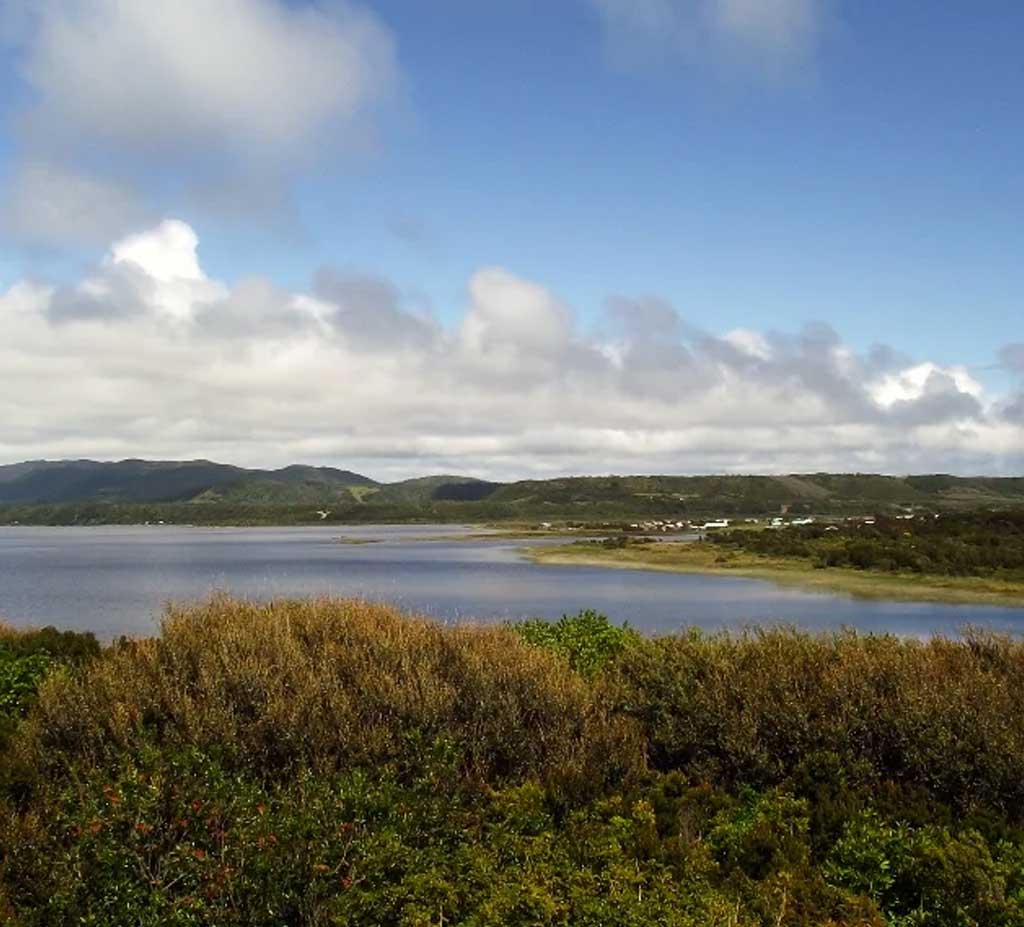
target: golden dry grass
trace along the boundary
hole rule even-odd
[[[217,597],[199,605],[169,608],[159,638],[126,643],[108,650],[80,676],[58,676],[45,683],[21,744],[42,764],[74,758],[96,758],[151,741],[219,748],[233,753],[251,767],[271,771],[299,763],[325,769],[395,762],[410,752],[409,738],[448,738],[462,753],[466,775],[489,778],[533,774],[547,779],[572,778],[600,757],[599,767],[619,774],[637,761],[636,737],[628,721],[612,719],[596,701],[589,687],[557,657],[523,643],[514,633],[500,627],[446,626],[385,606],[350,600],[317,599],[259,604]]]

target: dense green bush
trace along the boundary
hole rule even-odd
[[[53,663],[52,659],[43,652],[23,657],[16,657],[0,654],[0,717],[13,718],[21,717],[26,711],[34,698],[40,684],[50,670]]]
[[[51,627],[35,630],[17,631],[0,625],[0,750],[5,749],[7,739],[33,702],[41,682],[52,670],[60,666],[79,667],[100,652],[99,644],[91,633],[63,632]]]
[[[51,626],[42,628],[17,631],[12,629],[0,627],[0,656],[19,658],[43,654],[60,663],[78,666],[99,655],[100,645],[92,632],[61,631]]]
[[[947,513],[938,518],[926,515],[908,519],[879,516],[870,523],[856,522],[834,525],[817,524],[787,527],[777,530],[738,530],[717,532],[709,536],[710,541],[725,548],[733,548],[767,556],[805,558],[819,568],[840,567],[889,572],[937,575],[995,577],[1016,581],[1024,580],[1024,512],[1013,510],[1003,512]]]
[[[550,622],[540,619],[517,622],[510,626],[515,633],[528,643],[545,648],[564,657],[575,671],[589,678],[618,656],[624,649],[639,641],[641,637],[627,625],[617,626],[612,624],[607,617],[592,610],[584,610],[573,616],[566,615],[556,622]]]
[[[735,635],[699,633],[644,641],[624,651],[605,681],[605,690],[614,703],[613,711],[635,719],[644,731],[650,764],[660,770],[684,769],[709,781],[764,787],[786,782],[806,762],[834,760],[850,779],[874,783],[892,781],[917,784],[935,798],[965,809],[986,805],[1014,815],[1024,814],[1024,645],[998,636],[977,634],[960,643],[937,638],[928,642],[846,634],[815,636],[784,628]]]
[[[144,751],[108,773],[86,772],[75,789],[49,790],[43,803],[48,825],[23,817],[0,837],[5,845],[18,847],[3,864],[7,904],[24,925],[87,924],[180,925],[207,924],[255,927],[285,924],[423,925],[471,923],[477,925],[643,925],[654,923],[683,927],[727,922],[736,907],[699,872],[687,873],[645,852],[653,836],[649,810],[612,798],[556,820],[541,788],[530,783],[482,795],[459,789],[459,769],[443,751],[419,765],[415,779],[396,776],[391,768],[326,776],[302,772],[272,783],[233,772],[213,757],[197,752]],[[751,918],[738,918],[733,924],[755,924]]]

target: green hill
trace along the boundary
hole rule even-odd
[[[204,460],[178,462],[131,460],[108,462],[78,461],[31,461],[0,467],[0,522],[47,523],[86,523],[160,520],[205,523],[301,523],[329,516],[334,521],[570,521],[593,522],[646,518],[743,517],[783,513],[844,515],[906,510],[1004,508],[1024,505],[1024,477],[960,477],[949,475],[892,476],[873,474],[706,475],[696,476],[646,475],[575,477],[497,483],[458,475],[434,475],[384,484],[356,472],[328,467],[291,466],[275,470],[248,469]]]
[[[15,504],[106,502],[114,503],[209,502],[223,501],[288,505],[330,500],[340,495],[351,501],[348,487],[376,485],[369,477],[336,468],[292,466],[277,470],[254,470],[202,460],[184,462],[129,460],[114,462],[77,460],[55,462],[39,461],[0,467],[0,503]]]

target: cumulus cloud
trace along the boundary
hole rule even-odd
[[[317,273],[314,282],[314,294],[326,308],[324,315],[354,346],[369,350],[375,349],[391,351],[414,346],[424,347],[430,344],[437,335],[436,324],[427,316],[407,309],[397,288],[387,280],[371,276],[356,274],[342,274],[325,267]]]
[[[324,7],[289,4],[275,0],[177,0],[159,5],[141,0],[41,0],[25,53],[24,75],[39,100],[31,122],[66,139],[103,139],[138,148],[167,147],[188,152],[197,141],[218,143],[231,149],[294,153],[309,144],[331,121],[349,119],[387,92],[395,77],[394,44],[387,30],[367,11],[338,1]],[[97,54],[97,38],[102,36],[102,54]]]
[[[571,316],[567,307],[561,303],[544,287],[518,277],[498,266],[479,270],[470,280],[470,305],[460,328],[460,344],[466,361],[485,366],[489,371],[518,373],[525,369],[538,368],[557,361],[567,350],[571,336]]]
[[[195,187],[209,205],[221,197],[232,210],[271,189],[276,203],[287,174],[367,132],[366,117],[393,93],[400,78],[393,35],[375,15],[350,0],[298,4],[287,0],[176,0],[167,4],[142,0],[39,0],[32,4],[17,4],[20,16],[10,15],[0,37],[15,45],[31,103],[19,114],[19,138],[27,162],[14,178],[8,195],[15,203],[6,227],[26,239],[60,243],[116,234],[139,222],[139,194],[124,189],[125,177],[161,178],[162,188]],[[244,177],[246,194],[233,188]],[[95,172],[102,162],[111,176]]]
[[[776,79],[786,78],[812,61],[825,19],[825,0],[589,0],[601,19],[610,55],[617,63],[632,66],[676,59],[694,65]]]
[[[482,268],[467,281],[465,309],[457,321],[442,325],[386,280],[322,270],[306,293],[285,289],[257,275],[228,286],[203,271],[195,232],[182,222],[169,221],[117,241],[100,264],[76,284],[60,288],[20,281],[0,296],[0,460],[64,456],[208,457],[261,465],[301,461],[341,464],[384,478],[453,470],[497,477],[574,472],[806,471],[815,469],[909,471],[1014,469],[1024,461],[1024,432],[1013,423],[1013,399],[989,395],[964,367],[910,361],[889,348],[856,353],[829,327],[815,322],[795,334],[736,329],[719,334],[687,322],[670,303],[655,297],[611,299],[604,323],[587,325],[549,288],[499,267]]]
[[[48,311],[54,321],[72,321],[78,319],[114,319],[137,315],[154,314],[168,319],[182,321],[189,320],[208,303],[226,298],[227,288],[210,281],[200,267],[197,254],[198,238],[191,227],[181,221],[167,220],[147,232],[126,236],[113,245],[98,271],[73,287],[64,287],[55,292]]]

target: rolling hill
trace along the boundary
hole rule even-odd
[[[78,503],[83,502],[138,503],[183,502],[259,502],[282,505],[324,501],[340,497],[351,502],[350,488],[377,485],[370,478],[348,471],[324,467],[291,466],[277,470],[254,470],[202,460],[184,462],[129,460],[114,462],[74,460],[57,462],[37,461],[0,467],[0,504]]]
[[[296,465],[274,470],[245,468],[208,461],[28,461],[0,467],[0,522],[87,523],[154,519],[206,523],[294,523],[329,518],[335,521],[569,520],[590,522],[645,517],[744,516],[784,512],[846,514],[904,509],[1003,508],[1024,505],[1024,477],[959,477],[947,475],[891,476],[872,474],[834,474],[569,477],[499,483],[455,475],[434,475],[385,484],[349,470]]]

